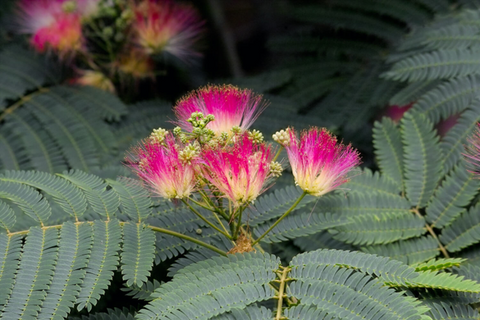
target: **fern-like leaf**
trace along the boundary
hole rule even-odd
[[[154,232],[150,229],[146,228],[141,224],[128,223],[123,226],[123,248],[121,256],[123,279],[127,281],[127,286],[135,285],[140,287],[146,282],[154,261],[155,240],[156,240]]]
[[[37,313],[41,306],[46,294],[45,289],[49,287],[54,273],[54,268],[57,258],[57,253],[58,231],[55,229],[43,229],[36,227],[30,229],[26,239],[19,267],[11,294],[6,304],[2,315],[4,319],[37,319]]]
[[[451,319],[465,320],[472,319],[479,319],[480,315],[476,310],[469,306],[455,305],[451,305],[444,303],[438,304],[434,303],[429,305],[430,309],[428,315],[432,317],[432,319],[436,320]]]
[[[429,236],[427,237],[422,237],[404,240],[384,245],[379,245],[363,247],[361,249],[364,253],[376,254],[380,256],[390,257],[390,258],[401,261],[406,264],[414,264],[429,260],[440,254],[437,241],[433,237]]]
[[[477,58],[478,56],[478,49],[474,50],[470,49],[464,49],[462,50],[439,50],[428,53],[422,53],[408,58],[394,64],[390,71],[386,72],[384,75],[385,78],[402,81],[410,81],[408,82],[440,79],[446,79],[454,77],[459,77],[480,73],[480,63]]]
[[[373,132],[373,142],[375,149],[375,154],[382,174],[388,177],[398,185],[398,187],[403,189],[403,170],[404,166],[403,159],[403,154],[401,134],[394,122],[391,119],[384,117],[381,122],[375,122]]]
[[[480,218],[479,211],[480,207],[477,205],[469,210],[468,212],[465,212],[448,226],[444,228],[439,238],[449,252],[454,252],[459,251],[462,249],[480,241]]]
[[[71,222],[67,222],[62,225],[58,247],[58,260],[52,280],[43,304],[37,319],[65,319],[73,305],[80,290],[80,286],[85,276],[85,270],[89,257],[92,239],[92,229],[90,225],[86,224],[75,224]]]
[[[334,214],[314,213],[307,212],[302,214],[292,214],[285,218],[261,240],[268,243],[285,241],[289,239],[293,239],[298,237],[316,233],[322,230],[328,229],[344,225],[349,223],[348,219]],[[270,227],[274,220],[255,227],[254,234],[258,237],[264,233]]]
[[[227,257],[219,257],[191,265],[182,270],[186,271],[177,273],[171,282],[167,283],[156,290],[154,294],[155,299],[148,304],[146,308],[142,309],[138,315],[139,320],[163,318],[164,319],[193,318],[209,318],[229,311],[235,308],[242,308],[252,303],[274,297],[274,291],[268,286],[269,282],[275,279],[275,271],[279,265],[279,260],[272,256],[261,254],[251,254],[231,255]]]
[[[145,220],[151,213],[151,208],[152,204],[150,198],[146,189],[133,180],[123,179],[123,182],[108,180],[108,182],[119,195],[122,202],[122,212],[128,215],[130,219],[134,220],[138,222]]]
[[[10,295],[15,282],[15,277],[22,252],[23,236],[18,234],[13,236],[1,233],[0,236],[0,285],[2,289],[0,292],[0,309],[3,310]]]
[[[102,221],[96,220],[93,225],[93,243],[90,258],[86,268],[86,275],[81,287],[81,289],[76,301],[78,310],[86,309],[90,311],[93,305],[95,305],[101,295],[108,286],[113,276],[113,272],[117,269],[119,245],[121,240],[121,229],[118,220]]]
[[[432,195],[443,170],[443,164],[441,160],[443,158],[436,134],[430,121],[423,115],[408,113],[402,118],[402,139],[404,143],[405,186],[406,194],[412,205],[419,207],[425,207]]]
[[[432,227],[441,228],[445,227],[465,210],[464,208],[469,204],[477,192],[480,186],[479,182],[472,173],[469,173],[461,161],[446,178],[442,183],[441,187],[437,189],[434,196],[426,209],[426,214],[425,219]]]

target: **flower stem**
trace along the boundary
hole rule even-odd
[[[270,232],[276,226],[286,217],[291,213],[300,202],[307,194],[307,192],[303,192],[302,194],[296,201],[280,218],[266,231],[258,238],[254,241],[253,240],[252,246],[254,246],[256,244]]]
[[[223,231],[207,219],[192,206],[184,199],[181,200],[190,208],[190,210],[193,212],[201,219],[217,231],[224,235],[225,236],[230,239],[232,239],[232,236],[229,234]]]
[[[276,161],[279,156],[284,148],[282,145],[278,150],[272,161]]]
[[[242,224],[242,215],[244,207],[240,207],[242,208],[239,208],[239,216],[237,225],[235,231],[233,235],[233,239],[236,240],[238,237],[239,231]]]
[[[221,255],[226,256],[226,252],[225,252],[218,248],[214,246],[197,239],[177,232],[166,229],[156,227],[152,226],[148,226],[148,228],[152,229],[154,231],[174,236],[194,243],[209,249],[220,254]]]

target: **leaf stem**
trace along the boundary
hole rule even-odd
[[[242,216],[244,208],[245,207],[240,207],[239,210],[239,216],[237,225],[235,231],[233,235],[233,239],[236,240],[238,237],[239,231],[242,224]]]
[[[450,257],[446,249],[440,241],[435,233],[433,229],[430,225],[426,223],[425,226],[427,230],[437,242],[438,245],[440,250],[444,256],[446,258],[450,258]],[[417,207],[411,210],[418,216],[424,218],[420,213]]]
[[[289,213],[295,209],[295,208],[300,202],[307,194],[307,192],[303,192],[302,194],[296,201],[280,218],[266,231],[258,238],[254,241],[253,240],[252,246],[254,246],[256,244],[263,238],[276,226],[286,217],[287,217]]]
[[[232,239],[232,236],[229,234],[225,232],[216,226],[211,222],[207,219],[192,206],[184,199],[182,199],[182,202],[188,206],[192,212],[196,214],[196,215],[210,226],[225,236],[230,239]]]
[[[287,275],[291,268],[287,267],[283,270],[282,275],[280,281],[280,287],[278,291],[278,296],[277,311],[276,315],[275,320],[279,320],[282,319],[282,311],[284,294],[285,290],[285,286],[287,279]]]
[[[166,229],[161,228],[152,226],[146,226],[149,228],[153,230],[154,231],[174,236],[194,243],[209,249],[220,254],[220,255],[227,256],[226,252],[225,252],[218,248],[214,246],[197,239],[177,232]]]

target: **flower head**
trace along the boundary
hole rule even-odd
[[[247,130],[256,119],[266,106],[262,99],[262,97],[254,94],[249,89],[242,89],[229,85],[221,86],[207,86],[191,93],[180,100],[174,108],[174,112],[178,119],[177,124],[186,131],[192,132],[192,125],[188,120],[194,112],[200,112],[204,115],[213,115],[215,120],[207,124],[206,128],[213,130],[218,135],[225,133],[230,133],[234,127],[238,127],[243,131]]]
[[[185,59],[189,56],[197,54],[192,49],[192,45],[197,39],[200,33],[203,22],[201,22],[196,11],[190,6],[178,4],[168,0],[144,0],[136,4],[133,9],[134,13],[133,29],[135,33],[137,44],[142,47],[147,54],[167,52],[181,59]]]
[[[79,72],[80,76],[72,80],[71,83],[75,84],[91,86],[113,93],[115,92],[115,88],[112,82],[106,75],[101,72],[92,70],[84,70]]]
[[[360,163],[360,158],[358,152],[349,145],[338,144],[336,137],[332,135],[325,129],[313,128],[307,131],[301,133],[300,141],[291,127],[288,131],[290,135],[290,143],[285,146],[296,183],[299,186],[306,192],[314,196],[321,196],[333,190],[342,184],[348,181],[347,174],[356,166]]]
[[[465,159],[469,164],[468,171],[474,174],[480,174],[480,123],[477,123],[477,127],[471,136],[467,139],[468,145],[465,146],[466,151],[463,155]]]
[[[154,65],[153,61],[149,56],[138,50],[133,49],[128,52],[120,56],[115,64],[117,70],[121,72],[122,74],[130,76],[134,78],[139,79],[150,77],[153,78],[154,76]]]
[[[219,147],[213,148],[205,148],[201,155],[202,160],[201,173],[217,190],[225,195],[225,197],[232,201],[235,207],[252,202],[266,189],[266,184],[273,175],[270,168],[273,157],[272,149],[263,144],[254,144],[245,133],[238,142],[233,145],[223,148]]]
[[[32,45],[37,51],[42,52],[48,49],[58,52],[62,56],[72,53],[81,49],[83,42],[83,37],[81,27],[80,15],[75,11],[75,2],[71,6],[71,1],[61,0],[23,0],[19,2],[19,14],[20,32],[32,35],[30,41]]]
[[[165,198],[171,199],[176,198],[180,199],[188,197],[194,190],[196,182],[195,167],[197,161],[195,155],[192,155],[191,148],[178,143],[174,138],[172,134],[167,134],[161,144],[156,142],[151,139],[145,141],[143,145],[134,149],[131,156],[126,159],[127,163],[144,183],[155,193]],[[188,158],[185,154],[189,154]]]

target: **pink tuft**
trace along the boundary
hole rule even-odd
[[[180,199],[188,197],[194,190],[196,182],[196,177],[194,168],[196,164],[196,159],[186,163],[180,158],[181,146],[174,138],[172,134],[168,134],[162,144],[147,141],[141,146],[134,149],[131,156],[126,158],[127,164],[152,191],[162,197],[170,199],[176,198]]]
[[[333,190],[348,181],[347,174],[356,166],[361,162],[357,151],[349,145],[338,144],[336,137],[332,135],[325,129],[313,128],[307,131],[302,132],[299,140],[294,130],[290,128],[288,131],[290,136],[290,143],[286,145],[286,149],[296,183],[300,187],[305,191],[314,196],[321,196]]]
[[[254,201],[260,194],[266,190],[266,185],[271,178],[270,167],[273,157],[272,149],[263,144],[254,144],[246,134],[241,137],[239,141],[233,145],[225,148],[220,147],[203,150],[202,157],[203,163],[201,171],[203,175],[211,184],[237,207]]]
[[[199,37],[203,23],[200,19],[195,9],[189,6],[178,4],[168,0],[144,0],[136,4],[134,9],[135,18],[133,24],[133,28],[136,34],[136,43],[144,49],[147,54],[167,52],[183,60],[191,56],[198,55],[192,48],[194,44]]]
[[[63,11],[63,4],[66,0],[22,0],[18,7],[20,11],[19,16],[20,32],[33,35],[30,40],[32,45],[37,51],[42,52],[48,49],[56,51],[62,56],[81,49],[83,38],[81,27],[80,15],[76,13],[68,13]]]
[[[466,151],[463,155],[465,159],[469,164],[468,172],[479,175],[480,173],[480,123],[477,123],[477,126],[472,135],[467,139],[468,145],[465,146]]]
[[[240,89],[234,86],[227,85],[221,86],[208,86],[195,91],[181,99],[174,108],[174,112],[178,119],[177,124],[186,131],[192,132],[192,125],[187,121],[193,112],[201,112],[205,115],[212,114],[216,119],[208,124],[207,128],[211,129],[218,135],[224,132],[229,134],[234,126],[238,126],[244,131],[248,129],[264,109],[267,105],[262,101],[262,97],[254,94],[249,89]]]

